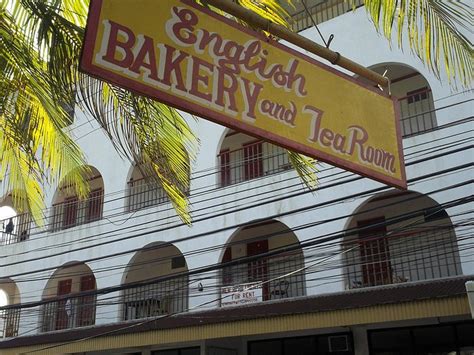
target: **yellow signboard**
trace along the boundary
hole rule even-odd
[[[90,10],[81,65],[82,70],[95,76],[210,120],[264,139],[298,152],[397,187],[406,188],[406,182],[399,123],[398,103],[373,87],[365,86],[356,80],[260,34],[245,28],[200,6],[191,0],[92,0]]]

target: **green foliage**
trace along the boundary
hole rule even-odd
[[[403,46],[403,41],[405,30],[408,34],[409,48],[439,77],[443,67],[450,82],[455,85],[458,81],[465,87],[471,86],[473,78],[473,64],[472,59],[473,53],[472,44],[464,34],[472,31],[472,9],[468,5],[458,1],[430,0],[364,0],[366,9],[378,31],[382,31],[386,38],[390,40],[396,30],[399,48]]]
[[[15,207],[22,211],[31,211],[37,224],[42,221],[41,212],[44,208],[43,187],[49,184],[70,186],[82,197],[87,196],[88,186],[85,180],[89,173],[83,154],[63,128],[67,126],[70,118],[64,109],[65,103],[75,103],[78,108],[93,116],[104,130],[118,152],[132,162],[146,162],[148,179],[164,187],[181,218],[190,224],[187,194],[189,189],[190,163],[194,158],[198,142],[186,123],[176,110],[78,72],[78,67],[89,3],[85,0],[24,0],[12,1],[2,0],[0,6],[2,25],[0,59],[1,70],[0,115],[0,179],[5,181],[14,198]],[[241,4],[283,25],[286,12],[274,1],[241,1]],[[293,155],[291,160],[297,164],[297,170],[306,175],[309,166],[304,158],[300,159]],[[304,182],[315,179],[304,178]]]
[[[13,192],[15,207],[20,210],[31,211],[37,224],[41,222],[41,212],[44,207],[42,188],[48,184],[63,184],[72,186],[81,197],[87,196],[88,188],[85,178],[88,174],[84,157],[78,147],[63,128],[67,126],[70,118],[64,108],[64,103],[74,103],[85,112],[92,115],[104,130],[119,153],[133,162],[141,161],[145,156],[151,163],[153,172],[148,179],[163,186],[182,219],[189,223],[190,219],[187,197],[189,182],[190,163],[197,149],[197,140],[182,117],[174,109],[106,83],[94,79],[78,71],[82,43],[88,8],[88,1],[74,0],[54,0],[47,1],[22,0],[14,2],[3,1],[0,5],[2,22],[0,38],[1,88],[0,154],[1,160],[0,179],[6,181],[7,189]]]
[[[30,211],[39,224],[42,220],[42,212],[44,207],[43,186],[65,179],[68,170],[77,172],[68,176],[82,197],[87,194],[87,185],[81,177],[84,169],[84,157],[75,143],[62,129],[69,118],[65,110],[51,94],[47,68],[38,56],[33,46],[28,44],[24,35],[18,28],[12,17],[1,8],[0,36],[1,49],[0,54],[0,177],[6,188],[12,195],[15,206],[21,212]]]

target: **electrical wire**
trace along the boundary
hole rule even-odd
[[[275,199],[275,198],[268,201],[263,201],[266,203],[272,203],[277,201],[281,201],[281,199],[298,196],[312,192],[303,190],[302,192],[298,192],[290,195],[286,194],[279,198]],[[457,149],[450,152],[451,154],[459,152],[464,151],[469,148],[473,148],[470,146],[468,147],[462,147]],[[430,159],[433,159],[449,154],[445,152],[445,153],[427,158],[422,161],[426,161]],[[136,225],[134,225],[120,230],[121,233],[126,229],[134,228],[134,231],[139,230]],[[329,187],[338,186],[333,184],[334,185],[329,185],[320,187],[319,191],[320,191]],[[236,210],[235,203],[238,199],[234,199],[233,201],[230,201],[234,207],[233,212]],[[247,208],[252,207],[245,204],[241,205],[236,205],[239,207],[243,207]],[[225,208],[221,208],[222,211],[221,214],[229,213]],[[409,166],[413,163],[418,163],[423,160],[419,160],[415,162],[407,163],[407,166]],[[199,219],[197,218],[194,220],[204,220],[207,218],[205,215]],[[211,218],[213,218],[217,215],[215,213],[211,213]],[[144,223],[148,224],[156,221],[150,221]],[[179,224],[171,227],[177,227],[183,224]],[[87,237],[83,238],[83,240],[90,239]],[[353,181],[362,178],[357,178],[352,180]],[[260,201],[260,205],[264,204]],[[467,165],[466,168],[470,168]],[[282,187],[283,190],[286,187]],[[5,256],[9,258],[9,255]]]
[[[126,198],[126,194],[125,193],[122,197],[114,199],[109,201],[105,200],[105,204],[118,201],[118,200]],[[206,201],[212,200],[212,198],[208,199],[201,200],[195,201],[192,202],[194,203],[198,203]],[[123,212],[122,213],[117,214],[120,215],[127,213],[125,211],[124,213],[122,207],[118,207],[115,209],[119,209]],[[41,233],[45,233],[48,231],[44,230],[43,230],[38,233],[31,233],[31,235],[33,235]],[[109,219],[117,215],[111,215],[104,217]],[[253,189],[260,188],[262,187],[261,183],[259,186],[254,186]],[[302,185],[298,183],[291,186],[296,186],[300,187]],[[248,191],[249,190],[245,190],[243,191],[239,191],[239,193],[243,193]],[[279,189],[286,189],[289,187],[287,186],[283,187]],[[197,194],[193,193],[193,197],[200,195],[198,194]],[[291,179],[298,179],[297,175]],[[172,209],[171,205],[167,210],[172,210]],[[85,226],[81,228],[89,228],[86,224]],[[125,218],[125,221],[130,218],[129,217]],[[324,175],[321,179],[325,179]],[[226,196],[225,192],[222,196]],[[116,195],[117,192],[112,193]],[[339,172],[340,173],[338,174],[343,173],[345,172]],[[152,212],[148,212],[150,213],[154,213],[154,211]],[[335,169],[333,168],[328,168],[331,169]],[[405,149],[409,149],[409,146],[408,148]],[[216,189],[212,190],[215,191]],[[78,230],[78,228],[75,229]],[[439,146],[438,149],[440,148]]]

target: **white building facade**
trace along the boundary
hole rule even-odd
[[[37,227],[26,214],[5,219],[0,241],[0,298],[6,307],[0,310],[0,353],[13,354],[41,348],[43,353],[106,354],[217,354],[228,355],[283,354],[474,354],[474,327],[464,283],[474,279],[472,152],[472,93],[449,85],[445,78],[437,79],[407,48],[403,51],[377,33],[362,6],[353,12],[336,0],[311,7],[323,35],[335,34],[330,49],[380,73],[387,71],[393,96],[399,97],[408,190],[402,191],[319,162],[318,188],[310,192],[293,170],[283,149],[202,119],[188,121],[200,140],[199,152],[191,170],[190,200],[193,222],[191,226],[183,224],[160,187],[147,184],[139,168],[122,159],[96,124],[77,109],[71,130],[92,168],[90,198],[81,201],[61,185],[47,188],[45,226]],[[306,14],[295,15],[302,35],[321,43],[316,28],[305,28]],[[10,194],[4,190],[0,206],[12,206]],[[14,231],[5,231],[10,220],[14,223]]]

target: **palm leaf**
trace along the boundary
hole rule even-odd
[[[275,23],[283,26],[288,27],[288,23],[289,13],[281,6],[279,1],[273,0],[238,0],[237,3],[242,6]],[[288,0],[287,3],[291,4],[292,0]]]
[[[3,49],[0,53],[1,72],[0,77],[0,129],[3,133],[0,137],[0,178],[13,196],[14,207],[22,212],[30,211],[37,224],[42,224],[43,197],[42,186],[63,180],[71,169],[82,172],[84,164],[83,156],[76,144],[61,129],[67,122],[68,116],[64,109],[49,93],[46,68],[38,59],[33,48],[25,44],[24,38],[11,17],[2,11],[2,21],[0,25],[0,41]],[[73,183],[81,195],[86,194],[88,187],[83,178],[76,178]]]
[[[302,180],[305,185],[311,190],[315,189],[318,184],[317,173],[318,171],[317,166],[317,162],[313,159],[297,153],[287,150],[288,157],[290,162]]]
[[[425,0],[364,0],[365,6],[377,29],[382,31],[387,39],[391,39],[395,28],[397,28],[398,47],[403,47],[404,29],[407,28],[409,45],[414,54],[421,59],[438,78],[443,66],[449,81],[454,84],[459,81],[464,87],[470,87],[473,79],[472,44],[462,31],[469,32],[472,25],[469,21],[472,11],[469,6],[457,1]]]
[[[88,3],[84,1],[65,0],[61,1],[46,1],[22,0],[15,10],[16,19],[24,30],[28,45],[37,48],[38,54],[47,65],[49,87],[55,100],[62,102],[70,102],[74,99],[79,107],[93,116],[104,130],[119,153],[133,162],[141,161],[145,157],[160,164],[159,168],[155,165],[151,175],[146,177],[164,187],[179,214],[186,222],[190,221],[187,203],[187,192],[180,187],[189,186],[190,159],[193,159],[197,148],[197,141],[184,120],[175,110],[148,99],[134,95],[127,91],[106,83],[101,82],[78,72],[78,67]],[[74,98],[75,88],[79,91],[78,99]]]
[[[6,58],[1,58],[4,67],[2,73],[2,108],[14,104],[7,121],[13,128],[4,130],[3,140],[10,139],[11,152],[8,159],[1,161],[6,175],[13,167],[12,157],[16,157],[16,178],[36,176],[36,184],[34,188],[26,183],[20,184],[14,179],[10,179],[11,187],[20,186],[27,189],[24,195],[31,199],[29,206],[35,205],[38,210],[42,196],[38,187],[44,184],[60,181],[77,189],[82,197],[88,188],[83,185],[84,177],[88,175],[83,158],[78,148],[61,128],[66,127],[68,118],[62,104],[73,102],[96,119],[120,154],[133,162],[147,161],[150,168],[146,177],[161,185],[165,189],[179,214],[186,222],[190,222],[187,198],[189,183],[190,163],[194,158],[198,142],[185,121],[174,109],[106,83],[98,81],[77,71],[88,7],[88,0],[51,0],[47,1],[19,0],[7,9],[7,1],[1,1],[2,18],[8,18],[8,27],[15,29],[16,41]],[[255,1],[242,0],[241,4],[277,23],[284,24],[288,14],[277,2],[269,0]],[[309,178],[310,161],[290,153],[290,159],[307,184],[312,185],[315,177]],[[13,120],[21,112],[29,112],[22,117],[29,120]],[[21,134],[21,125],[29,127],[27,136]],[[32,158],[37,152],[41,152],[40,159]],[[15,56],[26,53],[19,61]],[[8,111],[1,110],[5,118]],[[18,90],[26,85],[28,90]],[[44,149],[45,144],[52,149]],[[22,81],[28,78],[27,84]]]

